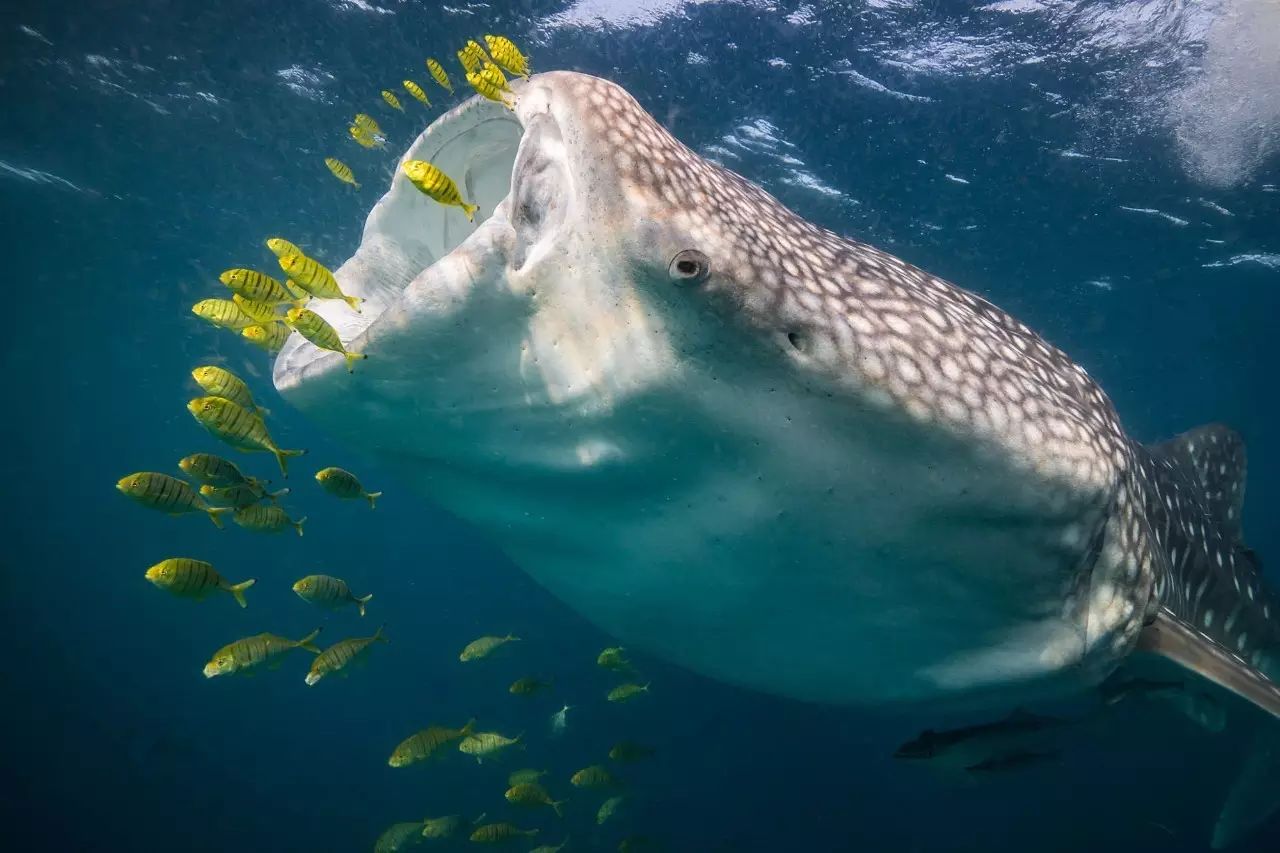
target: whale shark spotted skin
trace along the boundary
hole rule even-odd
[[[404,155],[440,165],[481,208],[476,225],[423,196],[399,172],[369,216],[359,249],[336,273],[344,291],[367,299],[362,315],[329,301],[316,308],[367,361],[349,376],[340,358],[293,336],[276,361],[274,381],[285,398],[336,436],[384,459],[411,486],[476,527],[554,594],[621,640],[714,677],[785,696],[847,704],[947,700],[1002,704],[1094,686],[1135,650],[1159,653],[1279,714],[1277,605],[1239,531],[1245,462],[1242,442],[1226,427],[1208,426],[1150,448],[1128,437],[1104,391],[1063,353],[987,301],[875,248],[809,224],[756,185],[685,148],[615,83],[554,71],[516,84],[515,113],[475,98],[435,121]]]

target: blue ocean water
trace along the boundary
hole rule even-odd
[[[1280,301],[1280,116],[1266,62],[1232,61],[1231,41],[1280,35],[1280,21],[1259,14],[1249,28],[1223,29],[1255,4],[1106,3],[684,2],[677,0],[427,4],[348,0],[48,4],[17,0],[0,12],[0,206],[11,323],[4,342],[7,405],[0,426],[9,486],[4,516],[2,702],[7,759],[6,834],[31,850],[366,851],[388,824],[446,814],[509,816],[569,849],[612,850],[625,835],[644,835],[668,850],[1202,850],[1250,732],[1207,733],[1175,715],[1133,713],[1067,745],[1058,763],[967,786],[892,760],[893,747],[919,730],[974,721],[918,709],[847,709],[808,705],[728,687],[635,653],[653,694],[621,708],[602,701],[613,681],[591,661],[612,640],[558,602],[464,524],[398,487],[396,473],[327,440],[271,391],[269,358],[190,316],[191,302],[221,293],[216,274],[229,266],[269,266],[262,239],[283,234],[335,267],[350,255],[403,147],[455,98],[393,114],[377,98],[407,76],[425,84],[424,56],[449,57],[468,38],[500,31],[527,48],[536,69],[573,68],[617,81],[686,143],[764,186],[813,222],[868,241],[991,299],[1071,354],[1109,391],[1132,435],[1152,441],[1212,420],[1239,428],[1251,448],[1245,529],[1265,564],[1279,544],[1272,520],[1280,503],[1272,340]],[[249,380],[283,446],[310,449],[294,466],[287,508],[308,518],[304,539],[215,530],[205,519],[151,514],[115,494],[115,480],[135,470],[171,471],[186,453],[221,450],[184,412],[194,365],[225,363]],[[253,678],[204,680],[199,669],[219,645],[266,629],[293,638],[323,625],[325,643],[385,624],[390,638],[354,676],[305,687],[300,657]],[[397,771],[385,763],[397,742],[430,722],[458,725],[470,717],[530,742],[524,756],[478,767],[463,757]],[[596,797],[570,790],[566,780],[623,736],[654,745],[658,755],[629,772],[628,804],[616,823],[595,827]],[[147,565],[178,554],[210,560],[233,581],[256,576],[245,611],[218,597],[198,604],[168,597],[142,580]],[[330,572],[375,595],[367,617],[318,611],[297,600],[289,584],[309,572]],[[501,798],[507,771],[522,765],[550,768],[553,793],[569,793],[567,817],[512,812]],[[322,495],[310,475],[324,465],[344,465],[387,494],[375,512]],[[481,633],[519,633],[524,646],[477,667],[459,665],[457,651]],[[362,152],[344,136],[351,113],[376,114],[391,141],[386,152]],[[553,679],[547,695],[516,700],[505,687],[523,674]],[[321,160],[332,153],[351,164],[363,184],[357,192],[332,180]],[[1275,822],[1236,849],[1276,850],[1280,828]],[[574,705],[564,737],[549,738],[548,717],[564,703]],[[269,456],[243,457],[244,468],[278,480]]]

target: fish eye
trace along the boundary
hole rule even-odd
[[[711,271],[710,260],[704,253],[693,249],[686,249],[675,255],[669,266],[669,276],[676,285],[697,284],[703,282],[709,277]]]

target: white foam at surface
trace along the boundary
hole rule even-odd
[[[1223,5],[1220,14],[1208,30],[1199,76],[1171,97],[1170,107],[1176,142],[1186,170],[1195,179],[1209,186],[1230,187],[1249,177],[1280,148],[1280,4],[1272,0],[1232,0]]]

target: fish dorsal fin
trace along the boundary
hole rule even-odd
[[[1181,468],[1202,490],[1204,506],[1223,538],[1234,544],[1242,541],[1241,512],[1245,489],[1246,455],[1243,439],[1233,430],[1221,424],[1211,424],[1191,430],[1165,442],[1148,448],[1153,457]]]
[[[1143,629],[1138,641],[1138,649],[1162,656],[1251,702],[1276,717],[1280,717],[1280,687],[1261,672],[1217,642],[1179,619],[1167,610],[1160,610],[1154,621]]]

